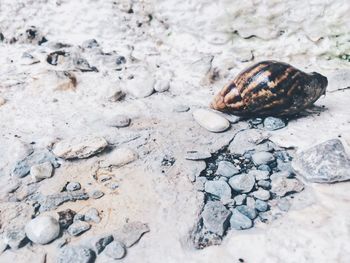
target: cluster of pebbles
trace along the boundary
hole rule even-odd
[[[289,210],[294,194],[304,190],[304,184],[296,178],[291,167],[292,158],[287,150],[279,147],[269,140],[264,138],[255,145],[244,146],[239,142],[244,137],[249,141],[249,134],[261,134],[258,129],[252,129],[243,136],[237,136],[228,147],[212,155],[206,159],[206,167],[196,179],[196,186],[198,190],[204,192],[205,197],[204,205],[198,222],[192,234],[192,240],[196,248],[202,248],[211,245],[220,244],[223,237],[229,229],[243,230],[248,229],[261,222],[267,224]]]

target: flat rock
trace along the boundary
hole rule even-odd
[[[27,224],[25,227],[25,231],[27,236],[33,243],[40,244],[46,244],[52,241],[57,238],[60,232],[60,226],[57,220],[54,218],[50,216],[40,216],[33,219],[29,222]]]
[[[234,154],[238,154],[242,155],[246,153],[248,151],[255,150],[256,147],[261,143],[266,140],[270,137],[269,133],[265,131],[257,129],[247,129],[236,134],[236,135],[230,144],[228,148],[229,151]]]
[[[77,236],[85,232],[91,228],[91,225],[89,223],[82,221],[78,221],[80,220],[76,221],[68,227],[67,232],[72,236]]]
[[[218,181],[207,181],[205,184],[205,192],[209,193],[217,197],[221,200],[227,200],[231,198],[231,189],[229,185],[224,181],[220,180],[216,180]]]
[[[204,128],[211,132],[222,132],[226,130],[230,127],[230,124],[228,120],[216,113],[210,110],[202,109],[198,109],[193,112],[193,116],[197,123],[203,127]]]
[[[272,153],[268,152],[257,152],[252,155],[252,159],[255,165],[257,166],[265,164],[268,164],[274,161],[275,159],[275,158]]]
[[[59,219],[58,221],[61,227],[61,228],[66,229],[73,223],[74,218],[76,214],[76,212],[70,209],[68,209],[61,211],[57,212],[59,217]]]
[[[255,182],[255,179],[253,175],[249,174],[239,174],[234,176],[229,179],[229,184],[232,188],[234,190],[237,192],[242,193],[246,193],[251,191],[254,186]]]
[[[202,213],[203,223],[206,229],[220,236],[224,234],[227,229],[229,225],[229,218],[231,214],[231,212],[219,201],[208,201],[206,204]]]
[[[292,162],[292,166],[295,172],[300,175],[304,177],[308,181],[318,183],[329,183],[345,181],[350,179],[350,160],[345,151],[344,147],[342,143],[339,139],[333,139],[325,142],[312,147],[296,155]]]
[[[110,120],[108,120],[108,125],[112,127],[123,128],[121,127],[126,127],[130,125],[131,120],[128,116],[120,114],[119,114],[110,118]]]
[[[53,172],[53,168],[51,162],[45,162],[40,164],[34,165],[30,168],[30,174],[32,177],[34,181],[38,182],[44,179],[50,178],[51,177]]]
[[[90,136],[84,137],[77,137],[60,141],[54,145],[53,152],[55,155],[64,159],[87,158],[91,156],[104,150],[108,146],[108,142],[102,137]]]
[[[126,250],[125,245],[121,242],[117,240],[113,241],[109,244],[105,248],[103,253],[107,256],[114,259],[119,259],[123,258],[126,254]]]
[[[210,158],[211,158],[211,153],[208,151],[202,151],[190,150],[192,151],[187,151],[185,155],[185,159],[190,160],[204,160]]]
[[[139,157],[138,153],[132,149],[130,148],[125,147],[121,147],[114,150],[108,155],[106,159],[100,162],[100,166],[105,167],[113,166],[116,167],[120,167],[130,163],[138,159]]]
[[[20,228],[13,228],[6,231],[5,231],[3,240],[5,244],[9,246],[11,249],[15,250],[21,247],[25,244],[26,234],[24,230]]]
[[[285,127],[286,125],[286,124],[282,119],[274,117],[266,117],[264,121],[264,125],[265,129],[269,130],[271,131],[280,129]]]
[[[271,192],[275,194],[280,197],[284,197],[286,195],[290,193],[299,192],[303,190],[304,188],[304,184],[300,181],[298,179],[292,178],[292,179],[284,177],[277,177],[271,181]]]
[[[115,240],[118,240],[124,244],[128,248],[132,246],[138,242],[144,233],[146,233],[150,231],[150,230],[147,224],[137,221],[133,222],[131,222],[126,224],[115,232],[113,236]]]
[[[218,168],[216,172],[216,174],[226,177],[232,177],[234,175],[239,173],[239,169],[236,167],[235,167],[233,163],[226,161],[220,161],[218,164]]]
[[[78,263],[90,263],[94,262],[95,258],[96,257],[94,251],[86,247],[78,246],[66,246],[62,248],[61,248],[58,255],[57,259],[57,263],[73,263],[71,262]]]
[[[230,224],[231,228],[233,228],[237,230],[241,230],[251,228],[253,224],[250,218],[244,215],[236,209],[233,209],[231,218],[230,219]]]

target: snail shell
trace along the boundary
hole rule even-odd
[[[308,74],[286,63],[275,61],[263,61],[249,67],[241,72],[238,76],[226,85],[215,97],[213,101],[210,105],[213,109],[230,113],[240,116],[281,116],[292,115],[297,113],[312,105],[320,96],[325,94],[328,83],[327,78],[320,74],[315,72]]]

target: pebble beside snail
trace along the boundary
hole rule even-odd
[[[215,97],[213,101],[210,105],[213,109],[230,113],[240,116],[289,116],[297,113],[312,105],[318,98],[326,93],[326,88],[328,84],[327,78],[319,73],[313,72],[309,74],[302,71],[286,63],[275,61],[263,61],[249,67],[241,72],[238,76],[225,86]]]

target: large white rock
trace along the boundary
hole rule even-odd
[[[59,142],[54,145],[53,152],[55,155],[64,159],[85,158],[89,157],[97,153],[103,151],[107,147],[108,143],[103,137],[89,136],[84,137],[77,137],[63,140]]]
[[[222,132],[228,129],[230,125],[229,121],[223,117],[218,114],[217,114],[210,110],[202,109],[198,109],[193,112],[193,116],[197,123],[209,131],[214,132]]]
[[[30,174],[34,180],[35,181],[37,182],[51,177],[52,176],[53,168],[51,162],[45,162],[40,164],[34,165],[30,168]]]
[[[52,241],[58,237],[60,231],[60,227],[58,221],[54,218],[50,216],[40,216],[33,219],[26,224],[25,228],[25,232],[28,238],[33,242],[37,244],[46,244]]]

